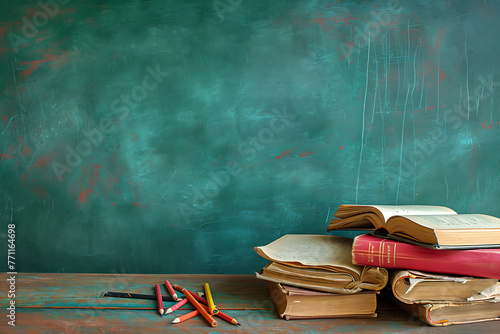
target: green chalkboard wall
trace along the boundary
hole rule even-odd
[[[500,140],[500,43],[500,1],[339,1],[252,1],[248,0],[170,1],[155,0],[97,1],[44,0],[40,1],[4,1],[0,15],[0,155],[0,200],[2,271],[7,271],[8,225],[15,224],[15,271],[33,272],[202,273],[253,273],[266,263],[252,249],[288,233],[326,234],[326,226],[339,204],[441,204],[462,213],[483,213],[500,216],[499,146]]]

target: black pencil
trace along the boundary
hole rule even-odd
[[[156,300],[156,295],[140,294],[135,293],[117,292],[106,292],[100,296],[111,297],[127,298],[140,299],[147,299]],[[168,296],[162,296],[163,301],[175,301],[172,297]]]

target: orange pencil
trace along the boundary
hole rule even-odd
[[[165,314],[171,313],[172,312],[176,310],[187,303],[189,300],[186,298],[184,298],[184,299],[175,304],[166,310]]]
[[[163,315],[164,311],[163,304],[163,302],[161,294],[160,286],[161,285],[157,284],[155,286],[157,300],[158,306],[159,311],[160,315]]]
[[[191,312],[176,318],[170,323],[174,324],[179,323],[192,318],[201,313],[197,310],[195,310]]]
[[[241,324],[235,319],[228,315],[224,313],[219,310],[219,312],[215,315],[217,316],[224,320],[229,322],[235,325],[237,325],[241,326]],[[204,305],[201,306],[208,310],[208,306]]]
[[[185,290],[191,294],[194,298],[198,300],[198,301],[208,305],[208,304],[207,300],[201,297],[197,294],[193,292],[186,289],[183,290]],[[178,291],[181,292],[182,292],[183,288],[177,285],[173,285],[173,288]]]
[[[168,292],[169,292],[173,299],[177,301],[178,299],[178,297],[171,285],[169,281],[167,280],[165,280],[165,284],[167,288]]]
[[[216,327],[218,325],[217,323],[207,311],[202,306],[195,298],[190,292],[185,289],[180,290],[189,300],[193,305],[203,316],[212,327]]]

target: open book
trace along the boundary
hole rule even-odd
[[[495,247],[500,244],[500,218],[479,214],[458,214],[449,208],[436,206],[411,206],[357,205],[341,205],[335,215],[338,219],[332,219],[326,231],[338,229],[350,229],[354,228],[363,229],[375,229],[378,234],[391,238],[423,245],[432,245],[437,248],[472,247],[480,246]]]
[[[253,248],[259,255],[271,261],[256,277],[276,283],[282,283],[290,285],[322,291],[341,293],[357,293],[363,289],[374,290],[381,290],[388,281],[388,273],[386,269],[375,267],[366,267],[352,264],[351,250],[353,239],[329,235],[314,235],[288,234],[265,246]]]

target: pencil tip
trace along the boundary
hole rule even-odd
[[[168,308],[165,312],[165,314],[168,314],[173,312],[171,308]]]
[[[159,311],[160,315],[163,315],[164,311],[164,309],[160,309]]]
[[[181,319],[177,318],[175,319],[170,323],[175,324],[180,322],[180,320]]]

